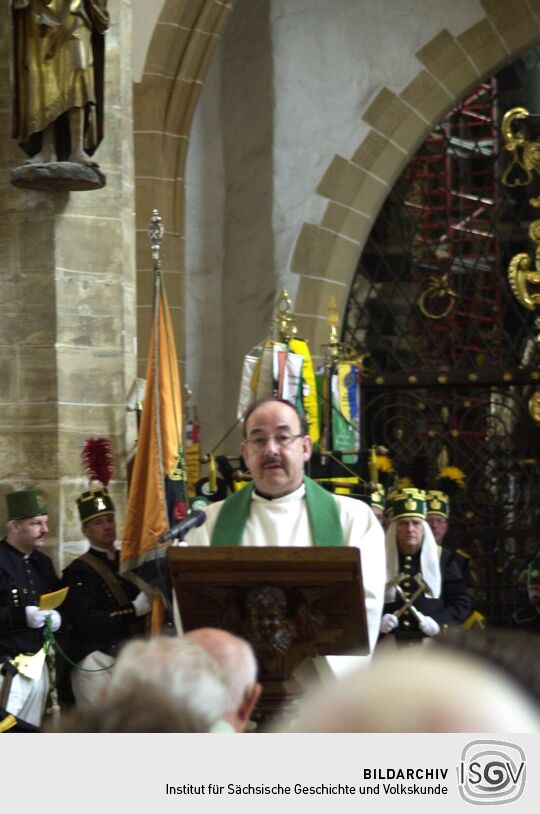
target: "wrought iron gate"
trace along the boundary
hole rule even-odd
[[[533,76],[537,86],[540,52],[535,50],[476,89],[435,128],[394,187],[372,231],[359,264],[347,306],[342,339],[369,356],[362,386],[364,447],[376,444],[387,446],[398,472],[422,477],[433,485],[441,454],[466,473],[466,487],[453,498],[450,543],[467,551],[477,606],[493,624],[506,625],[521,594],[520,579],[527,563],[540,549],[540,427],[529,414],[528,398],[540,378],[539,360],[535,357],[532,316],[515,301],[507,280],[508,263],[515,254],[528,248],[529,192],[501,185],[500,119],[509,106],[521,103]]]

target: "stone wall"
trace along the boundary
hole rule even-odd
[[[26,157],[10,137],[10,86],[11,26],[3,24],[0,33],[0,343],[1,376],[0,401],[0,514],[4,517],[4,492],[39,483],[49,494],[50,520],[49,548],[59,566],[79,547],[70,544],[82,539],[74,499],[88,484],[79,458],[82,445],[90,435],[106,436],[112,440],[117,469],[111,489],[118,505],[121,522],[126,489],[125,464],[128,450],[134,441],[134,420],[126,414],[126,395],[136,375],[133,158],[132,139],[131,4],[110,0],[111,27],[106,36],[106,85],[105,138],[95,157],[108,180],[103,190],[82,192],[51,192],[17,189],[10,185],[9,172]],[[10,20],[9,1],[0,0],[1,19]]]

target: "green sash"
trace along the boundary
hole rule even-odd
[[[332,495],[309,477],[304,476],[306,503],[313,542],[314,546],[339,546],[344,545],[343,533],[336,501]],[[250,483],[226,499],[220,510],[212,536],[210,545],[215,546],[222,546],[241,545],[243,535],[250,509],[251,496],[254,484]]]

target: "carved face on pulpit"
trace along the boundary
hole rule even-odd
[[[287,618],[287,600],[283,590],[273,586],[252,588],[247,595],[245,604],[247,613],[246,628],[246,633],[254,649],[260,653],[285,654],[294,638],[294,626]]]

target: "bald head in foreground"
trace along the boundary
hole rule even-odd
[[[256,682],[257,672],[257,663],[252,649],[248,642],[223,630],[215,628],[201,628],[186,633],[183,638],[197,645],[209,654],[221,669],[228,690],[226,706],[221,719],[225,721],[237,732],[244,731],[261,692],[261,685]]]
[[[386,653],[375,659],[368,668],[353,673],[331,687],[313,692],[304,699],[292,728],[296,732],[528,732],[540,732],[540,709],[531,697],[502,670],[462,652],[452,652],[436,644]]]

